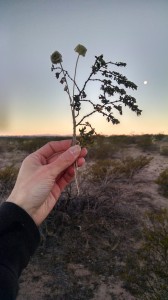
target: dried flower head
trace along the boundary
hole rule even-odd
[[[85,56],[85,55],[87,51],[87,50],[83,45],[79,44],[78,44],[74,50],[76,51],[74,52],[76,52],[80,55]]]
[[[62,56],[58,51],[54,51],[56,52],[53,52],[51,56],[50,55],[51,61],[53,64],[57,64],[62,62]]]

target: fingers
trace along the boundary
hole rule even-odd
[[[72,141],[73,140],[64,140],[62,141],[52,141],[48,143],[33,153],[35,153],[43,157],[47,160],[48,163],[50,163],[54,161],[58,156],[59,155],[65,151],[70,147],[71,147]],[[81,157],[83,156],[84,158],[87,154],[87,152],[86,148],[83,148],[80,155]]]
[[[71,147],[64,152],[53,162],[45,166],[48,168],[51,175],[52,176],[55,178],[62,172],[64,171],[76,161],[79,156],[81,152],[81,150],[80,146],[76,145]]]
[[[47,159],[53,155],[59,152],[61,152],[65,151],[71,146],[72,140],[64,140],[62,141],[52,141],[48,143],[36,151],[34,152],[39,155],[40,155],[46,159]]]
[[[79,157],[79,160],[78,158],[77,163],[78,167],[81,167],[85,162],[85,161],[84,157]]]
[[[54,154],[54,155],[47,160],[48,163],[51,163],[57,160],[58,156],[62,154],[63,152],[62,150],[62,152]],[[81,153],[80,151],[79,159],[81,156],[81,158],[86,156],[87,154],[87,149],[86,148],[82,148]],[[80,166],[79,164],[78,166]]]
[[[79,157],[85,157],[87,154],[87,149],[86,148],[82,148],[81,152]]]
[[[59,179],[58,178],[57,184],[59,185],[61,193],[67,185],[74,179],[75,172],[74,165],[72,167],[71,165]],[[78,166],[80,166],[80,167],[85,163],[85,159],[83,158],[79,158],[78,161]]]
[[[71,181],[73,180],[74,176],[74,169],[71,169],[71,172],[69,172],[67,171],[62,177],[58,179],[57,184],[53,187],[52,192],[53,196],[56,198],[58,195],[58,189],[59,191],[59,196],[60,194]],[[59,186],[59,190],[58,188]]]
[[[75,173],[74,166],[70,166],[57,180],[57,184],[53,187],[52,192],[52,193],[55,198],[58,194],[58,186],[59,188],[59,195],[65,188],[74,178]],[[84,164],[85,160],[84,158],[79,158],[78,161],[78,166],[82,166]]]

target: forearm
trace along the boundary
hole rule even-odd
[[[0,299],[6,300],[7,299],[16,299],[16,295],[18,290],[18,279],[22,271],[27,265],[30,259],[37,247],[39,242],[40,238],[39,232],[37,227],[29,215],[22,209],[16,205],[12,203],[7,202],[0,205]]]

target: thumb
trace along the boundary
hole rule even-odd
[[[78,145],[76,145],[71,147],[61,154],[57,159],[57,160],[50,164],[51,175],[55,178],[62,172],[64,171],[70,166],[74,163],[79,156],[81,151],[81,147]]]

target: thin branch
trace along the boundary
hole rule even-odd
[[[69,97],[71,110],[73,123],[73,134],[72,145],[74,145],[76,140],[76,124],[75,115],[74,106],[73,99],[71,97],[68,84],[66,77],[66,74],[69,72],[64,71],[62,64],[60,62],[61,68],[61,69],[63,72],[65,78],[65,82],[67,87],[67,92]],[[75,179],[77,190],[78,196],[79,194],[79,188],[78,183],[76,169],[77,171],[77,162],[74,166],[75,170]],[[73,81],[73,78],[72,80],[74,83],[75,86],[75,81]]]
[[[92,104],[94,106],[96,105],[89,99],[82,99],[79,101],[83,102],[81,101],[86,102],[88,102]]]
[[[114,103],[121,102],[122,104],[122,100],[115,100],[110,102],[107,104],[112,104],[113,106]]]
[[[99,81],[103,83],[104,83],[104,78],[103,80],[96,78],[94,79],[90,79],[90,81]]]
[[[94,72],[92,69],[92,71],[89,76],[87,80],[85,81],[84,85],[79,94],[79,97],[85,89],[87,84],[92,76],[93,74],[94,76]],[[94,67],[96,64],[98,59],[96,59],[96,60],[93,67],[94,69]]]
[[[75,89],[76,75],[77,67],[79,59],[79,53],[76,61],[74,76],[73,83],[73,94],[72,101],[73,109],[72,107],[73,111],[73,117],[74,115],[73,122],[74,120],[73,125],[73,134],[72,145],[75,145],[76,143],[76,119],[74,107],[74,95]],[[77,162],[75,162],[74,164],[75,176],[75,180],[77,189],[77,193],[79,196],[79,187],[77,173],[78,165],[77,167]]]
[[[82,124],[80,123],[86,118],[90,116],[96,112],[98,111],[93,110],[95,111],[93,111],[82,118],[76,125],[76,127]]]
[[[75,115],[73,101],[70,94],[68,83],[67,81],[65,72],[61,63],[60,62],[61,68],[62,69],[65,79],[65,80],[67,87],[67,92],[70,100],[70,104],[72,116],[73,124],[73,136],[75,136],[76,128],[76,124]]]
[[[74,108],[74,95],[75,89],[76,75],[77,67],[79,59],[79,53],[76,61],[76,62],[74,74],[73,85],[73,91],[72,102],[73,118],[73,136],[72,145],[75,145],[76,143],[76,118]]]
[[[79,115],[79,111],[78,111],[75,117],[76,119]]]
[[[117,66],[117,67],[121,66],[122,67],[126,67],[127,64],[125,63],[119,62],[121,63],[114,63],[110,61],[105,63],[107,64],[105,65],[112,64]]]
[[[67,87],[67,92],[70,100],[70,104],[72,104],[72,100],[69,89],[68,83],[66,77],[66,73],[63,68],[62,64],[60,62],[61,68],[61,69],[63,72],[64,78],[65,76],[65,80]],[[71,105],[71,109],[72,111],[72,107]]]
[[[67,71],[65,71],[70,80],[74,83],[75,86],[78,90],[80,93],[80,89],[77,84],[76,81],[73,80]]]
[[[73,83],[73,98],[74,100],[74,97],[75,86],[76,78],[77,67],[78,63],[80,54],[79,56],[79,53],[76,61],[74,76]],[[73,102],[74,102],[75,101],[73,101]]]
[[[78,90],[80,93],[80,88],[78,86],[76,82],[74,82],[73,78],[69,75],[68,71],[64,70],[64,76],[67,75],[70,80],[75,84],[75,86]],[[63,71],[61,67],[56,67],[52,69],[55,70],[61,70],[63,73]]]

